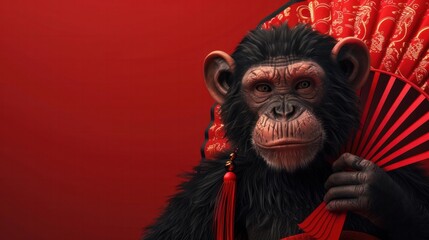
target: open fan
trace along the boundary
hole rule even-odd
[[[370,75],[369,80],[361,89],[360,96],[362,110],[361,127],[354,138],[343,148],[343,152],[348,152],[374,162],[386,171],[390,171],[411,164],[429,159],[429,97],[411,83],[398,77],[379,70],[373,70]],[[314,238],[328,240],[339,239],[342,227],[345,221],[346,213],[334,214],[327,211],[323,202],[305,221],[299,224],[300,228]]]
[[[363,40],[368,47],[371,59],[371,73],[366,83],[359,91],[362,112],[360,129],[353,138],[343,147],[343,151],[351,153],[372,161],[387,171],[429,159],[429,2],[425,0],[385,0],[381,1],[369,0],[309,0],[298,2],[278,10],[261,23],[260,27],[266,29],[286,23],[291,26],[301,23],[310,24],[314,29],[339,39],[352,36]],[[333,214],[327,211],[323,203],[298,226],[305,232],[299,239],[325,239],[334,240],[339,239],[347,213]],[[206,132],[206,139],[201,152],[206,159],[215,159],[219,153],[229,151],[230,146],[224,136],[223,126],[219,113],[219,105],[212,108],[212,120]],[[293,236],[285,239],[298,239],[297,236]]]

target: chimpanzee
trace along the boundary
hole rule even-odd
[[[297,224],[303,221],[322,201],[326,202],[328,211],[349,211],[344,229],[367,233],[382,239],[429,239],[429,181],[417,168],[409,167],[386,173],[372,162],[347,153],[340,155],[340,148],[359,126],[359,116],[358,99],[355,93],[366,79],[369,71],[368,51],[363,43],[356,39],[347,38],[338,42],[330,36],[323,35],[302,24],[293,28],[283,25],[269,29],[252,30],[239,44],[232,56],[220,51],[210,53],[205,62],[205,79],[210,93],[221,106],[221,115],[225,125],[226,135],[233,147],[237,149],[237,157],[234,161],[237,181],[235,225],[235,239],[249,239],[276,240],[302,232]],[[171,199],[168,206],[155,224],[147,228],[145,239],[214,239],[213,228],[214,208],[225,170],[224,165],[229,157],[225,156],[215,160],[204,160],[180,187],[180,191]],[[327,160],[336,158],[332,164]]]

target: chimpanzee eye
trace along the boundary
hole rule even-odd
[[[307,80],[303,80],[305,81],[301,81],[296,85],[296,89],[302,89],[309,88],[311,86],[311,82]]]
[[[255,88],[257,91],[262,92],[271,92],[272,90],[271,86],[267,84],[258,84]]]

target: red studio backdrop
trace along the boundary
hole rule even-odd
[[[0,2],[0,239],[8,240],[93,239],[139,239],[144,227],[154,221],[181,180],[180,174],[191,170],[200,160],[200,147],[204,139],[204,131],[210,120],[209,110],[213,102],[205,88],[202,67],[203,59],[210,51],[219,49],[231,52],[243,35],[264,17],[282,5],[285,1],[227,0],[210,1],[192,0],[179,1],[95,0],[16,0]]]

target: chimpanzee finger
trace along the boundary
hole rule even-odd
[[[327,192],[324,197],[324,201],[328,203],[333,200],[356,198],[364,195],[365,193],[365,189],[364,185],[349,185],[347,186],[341,186],[330,188]]]
[[[337,172],[330,175],[325,183],[325,189],[329,189],[336,186],[353,185],[361,184],[365,181],[365,177],[363,173],[364,172]]]
[[[368,210],[370,206],[369,205],[369,199],[365,197],[360,197],[358,198],[342,199],[338,199],[330,201],[327,203],[326,208],[328,211],[336,212],[343,211],[364,212]]]
[[[344,171],[345,170],[350,169],[360,171],[365,167],[360,163],[365,159],[349,153],[344,153],[333,163],[332,168],[334,172]]]

